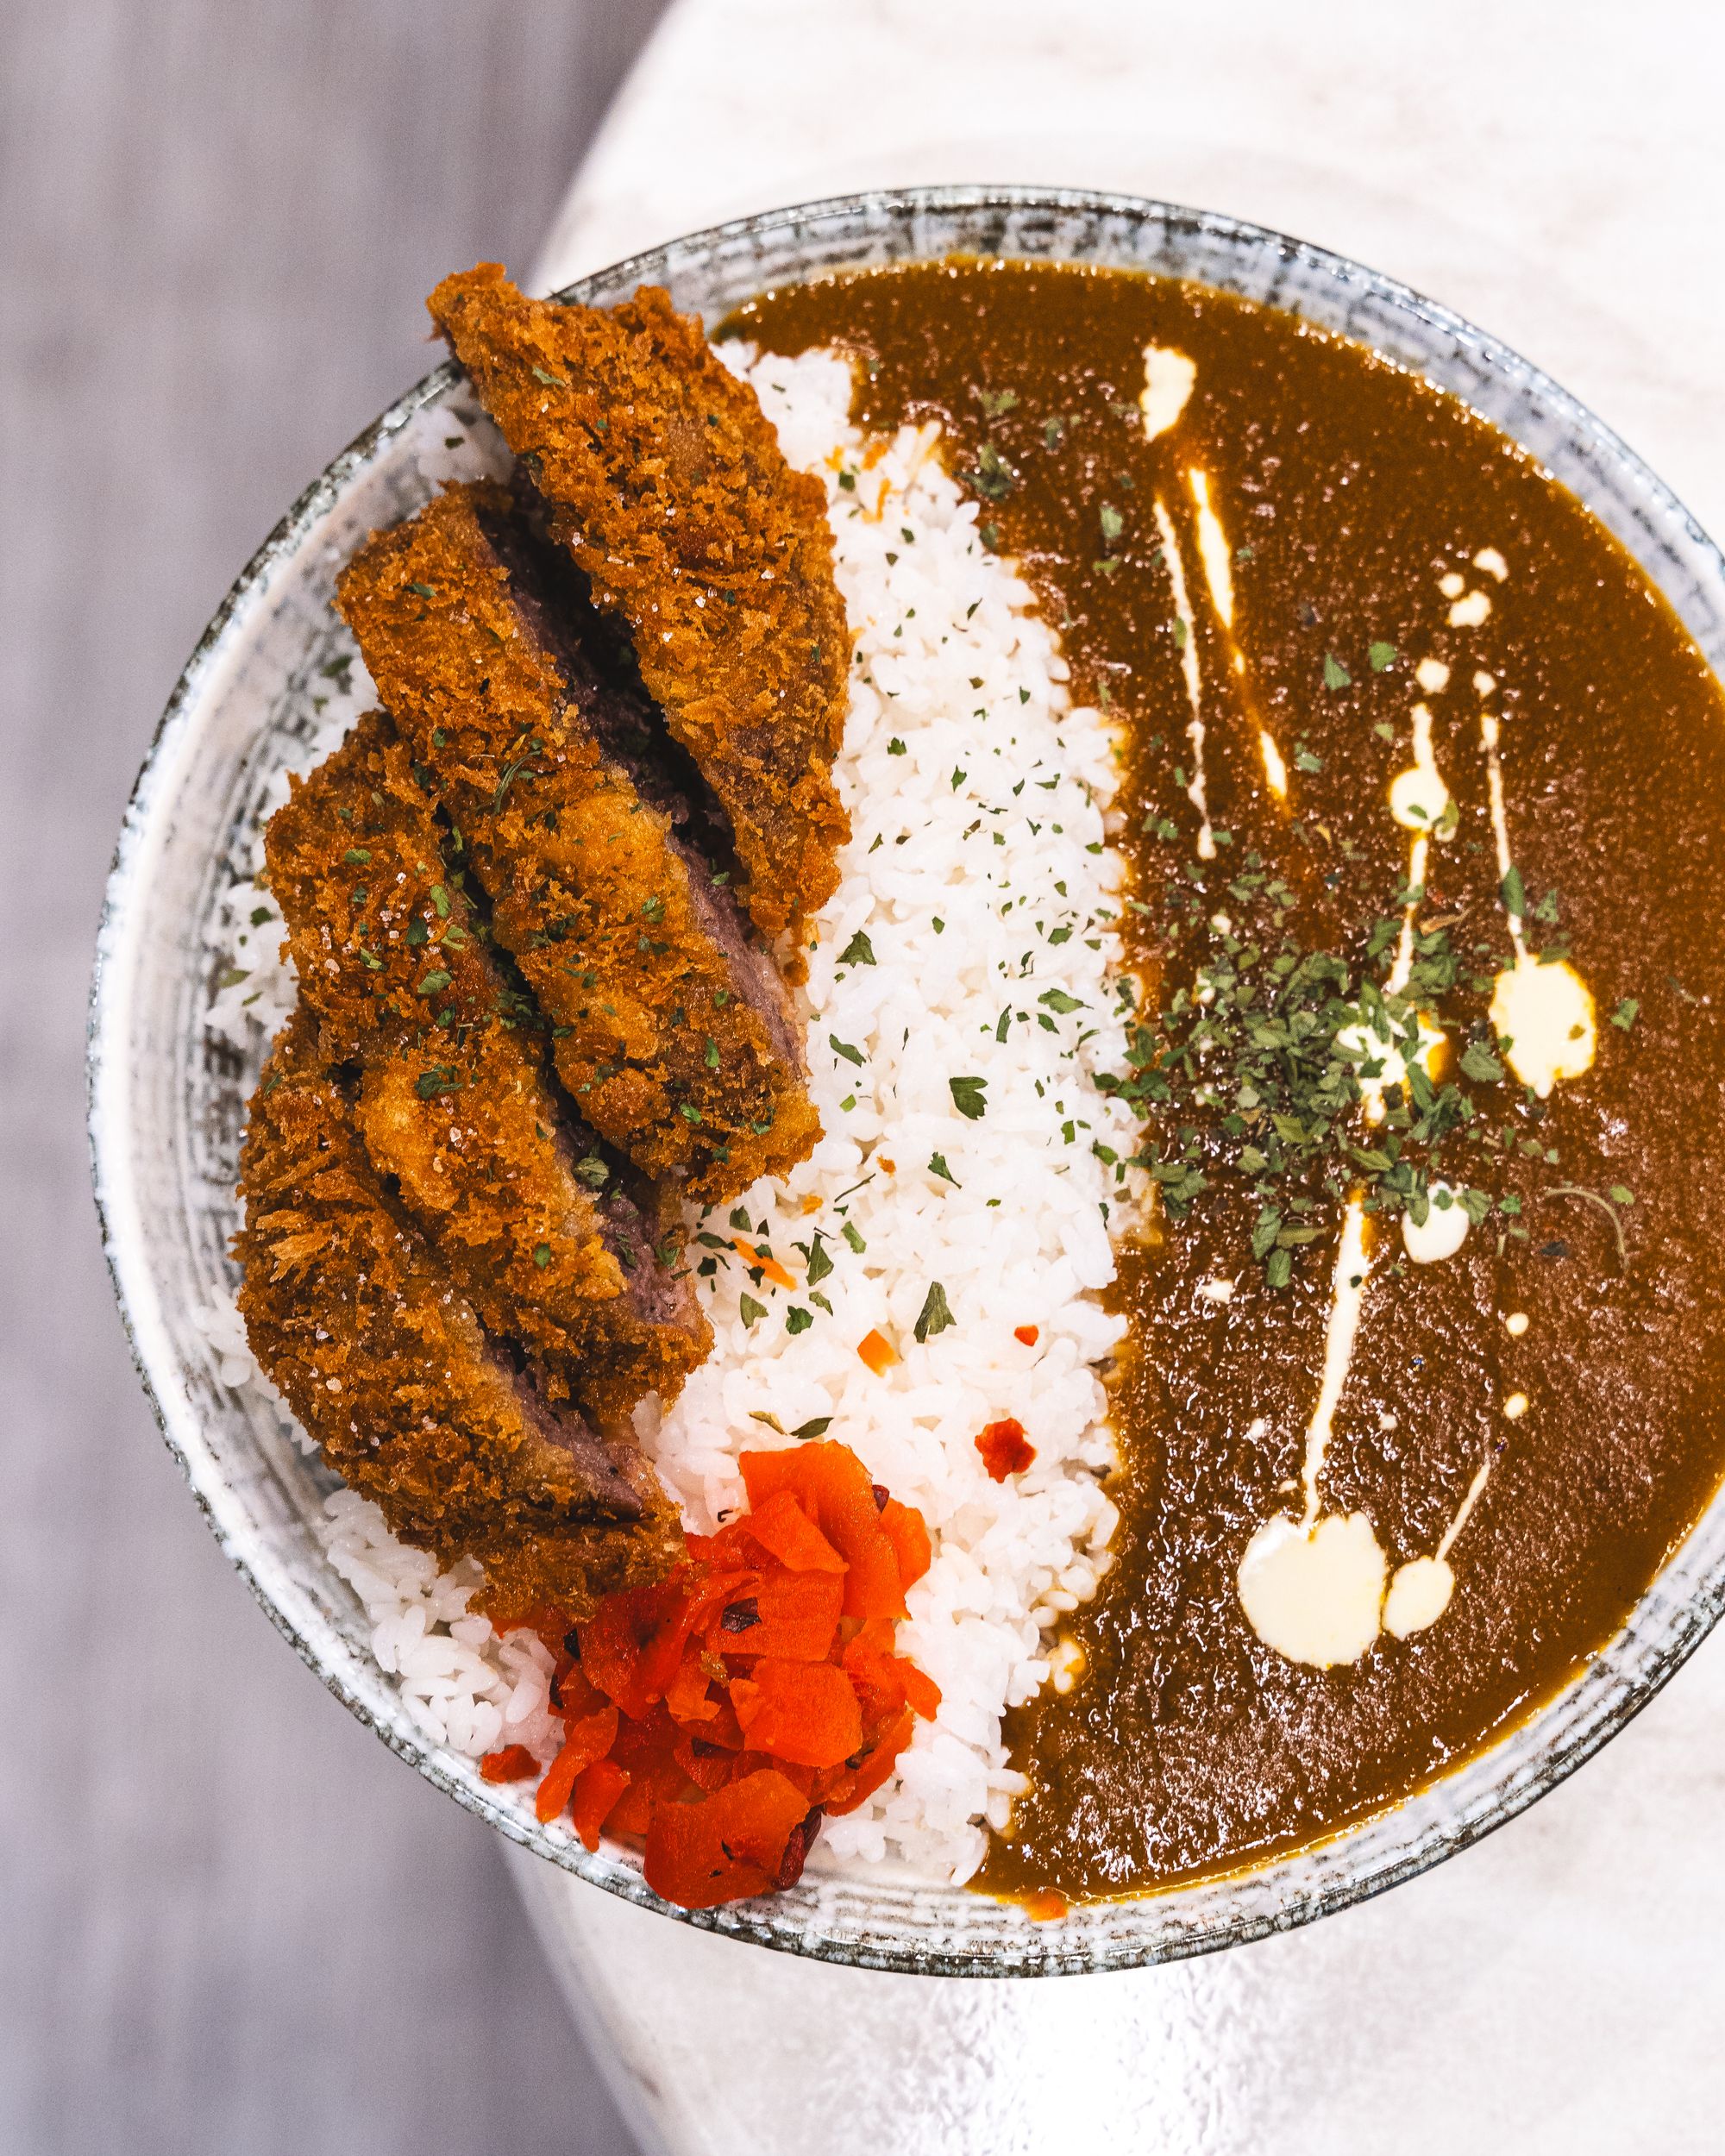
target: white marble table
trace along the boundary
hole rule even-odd
[[[1180,9],[1137,0],[681,0],[648,51],[571,195],[537,269],[547,287],[637,248],[725,216],[866,184],[1009,179],[1118,188],[1233,211],[1351,253],[1452,304],[1534,358],[1620,429],[1715,531],[1725,530],[1725,436],[1715,398],[1725,374],[1725,136],[1714,101],[1725,57],[1725,17],[1707,4],[1452,0],[1440,11],[1364,0],[1218,0]],[[524,1860],[517,1875],[575,2002],[648,2141],[706,2156],[828,2149],[1009,2153],[1126,2148],[1289,2156],[1354,2151],[1699,2149],[1719,2146],[1720,2027],[1725,2017],[1725,1640],[1714,1640],[1644,1716],[1573,1782],[1481,1847],[1364,1908],[1218,1959],[1122,1976],[993,1986],[876,1976],[801,1964],[687,1932]]]

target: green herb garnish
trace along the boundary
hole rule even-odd
[[[971,474],[972,483],[977,493],[991,502],[1001,501],[1012,491],[1015,475],[997,448],[991,442],[983,442],[978,452],[976,470]]]
[[[530,748],[529,753],[507,763],[501,775],[492,804],[493,815],[500,812],[514,782],[523,771],[530,768],[530,761],[532,751]]]
[[[1634,1203],[1633,1194],[1622,1185],[1612,1185],[1609,1196],[1576,1184],[1558,1184],[1551,1187],[1541,1194],[1547,1198],[1566,1198],[1582,1201],[1604,1216],[1611,1227],[1621,1266],[1627,1270],[1628,1263],[1628,1252],[1619,1207]]]
[[[920,1344],[957,1323],[942,1284],[937,1282],[931,1284],[914,1328],[914,1337]]]
[[[1368,1212],[1427,1218],[1433,1184],[1453,1148],[1490,1144],[1486,1121],[1460,1084],[1438,1081],[1427,1071],[1421,1012],[1436,1012],[1458,981],[1461,963],[1442,930],[1415,930],[1408,977],[1401,993],[1386,993],[1377,976],[1383,955],[1401,933],[1399,915],[1387,913],[1369,929],[1352,958],[1305,948],[1283,932],[1258,937],[1207,923],[1193,986],[1177,989],[1156,1022],[1132,1029],[1130,1071],[1097,1082],[1139,1112],[1150,1128],[1145,1148],[1129,1162],[1157,1184],[1166,1212],[1176,1220],[1213,1185],[1244,1184],[1259,1205],[1251,1244],[1271,1288],[1288,1283],[1296,1251],[1320,1238],[1324,1218],[1359,1191]],[[1227,889],[1239,907],[1269,901],[1271,928],[1279,929],[1293,895],[1250,855]],[[1461,1075],[1480,1085],[1500,1083],[1503,1068],[1488,1041],[1471,1041],[1461,1056]],[[1472,1218],[1484,1218],[1490,1199],[1465,1185],[1456,1195]],[[1396,906],[1418,905],[1421,893],[1401,892]],[[1379,1119],[1367,1121],[1367,1101],[1379,1104]]]
[[[968,1119],[979,1119],[985,1114],[987,1104],[984,1096],[987,1080],[978,1076],[958,1076],[949,1079],[949,1088],[957,1111]]]

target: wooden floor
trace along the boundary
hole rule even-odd
[[[235,2156],[628,2151],[630,2145],[554,1995],[488,1833],[389,1756],[303,1670],[218,1555],[146,1412],[113,1309],[91,1213],[82,1125],[84,1000],[102,881],[129,784],[177,669],[235,572],[305,480],[429,361],[421,298],[442,272],[493,255],[524,272],[568,175],[662,0],[12,0],[0,73],[0,2152]]]

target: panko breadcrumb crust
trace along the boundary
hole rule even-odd
[[[459,486],[359,552],[337,591],[383,702],[273,819],[266,853],[302,991],[253,1101],[242,1154],[242,1310],[253,1350],[335,1469],[411,1544],[482,1564],[487,1614],[583,1613],[612,1589],[664,1578],[683,1547],[677,1512],[634,1443],[629,1410],[650,1392],[668,1402],[712,1341],[672,1241],[651,1247],[683,1198],[714,1203],[806,1158],[819,1136],[794,1012],[756,931],[800,974],[808,919],[833,891],[848,824],[831,782],[845,715],[850,643],[819,482],[789,468],[755,395],[715,359],[700,329],[650,289],[609,315],[526,300],[493,265],[442,284],[429,304],[518,458],[517,487]],[[592,1131],[653,1181],[649,1231]]]
[[[518,1341],[541,1362],[551,1398],[574,1397],[600,1423],[615,1424],[649,1390],[669,1401],[710,1348],[711,1332],[687,1284],[662,1281],[668,1321],[644,1319],[627,1288],[614,1229],[575,1170],[543,1067],[543,1020],[503,981],[487,953],[485,932],[445,859],[432,804],[386,718],[371,713],[334,755],[293,789],[265,834],[271,889],[282,910],[304,1001],[317,1018],[321,1056],[359,1069],[353,1113],[366,1148],[493,1335]],[[643,1225],[621,1248],[631,1275],[643,1266],[662,1271]]]
[[[470,1556],[484,1567],[487,1582],[476,1606],[496,1616],[522,1614],[549,1601],[579,1616],[611,1589],[664,1577],[681,1551],[678,1514],[640,1453],[608,1448],[573,1414],[548,1411],[488,1342],[477,1314],[413,1230],[393,1211],[362,1151],[339,1085],[323,1069],[311,1020],[302,1006],[275,1046],[251,1105],[241,1166],[248,1217],[235,1244],[245,1273],[238,1302],[254,1350],[329,1463],[351,1487],[380,1504],[396,1534],[449,1563]]]
[[[782,1000],[783,991],[764,956],[720,942],[718,907],[698,860],[674,843],[668,815],[643,798],[630,767],[605,740],[604,685],[570,679],[539,635],[486,527],[509,520],[511,499],[501,487],[453,486],[414,517],[375,536],[342,574],[337,599],[387,706],[441,793],[492,904],[492,926],[553,1025],[555,1068],[580,1112],[647,1175],[679,1179],[692,1197],[714,1204],[806,1157],[820,1132],[795,1057],[795,1031],[781,1025],[777,1040],[756,1006]]]
[[[836,850],[849,831],[831,776],[845,718],[850,636],[833,575],[831,543],[819,481],[789,467],[754,393],[715,357],[698,318],[681,317],[656,286],[609,311],[532,299],[518,291],[500,265],[485,263],[440,283],[427,306],[543,501],[549,528],[589,579],[596,603],[628,620],[644,683],[730,817],[743,875],[739,895],[763,931],[801,943],[806,923],[837,887]]]

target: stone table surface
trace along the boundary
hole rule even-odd
[[[1621,6],[1452,0],[1440,11],[1359,0],[1224,0],[1184,9],[1141,1],[679,0],[624,91],[537,264],[544,288],[680,230],[859,185],[1010,179],[1113,188],[1231,211],[1352,254],[1449,303],[1540,363],[1625,435],[1713,530],[1725,530],[1725,437],[1715,398],[1725,373],[1725,134],[1716,113],[1725,17],[1693,0]],[[1725,1639],[1716,1640],[1579,1777],[1478,1848],[1364,1908],[1214,1959],[1120,1976],[996,1985],[894,1977],[810,1965],[687,1932],[523,1859],[516,1871],[599,2056],[643,2137],[689,2156],[863,2146],[878,2152],[1040,2152],[1128,2147],[1220,2156],[1515,2149],[1520,2153],[1718,2147],[1725,1920]]]

